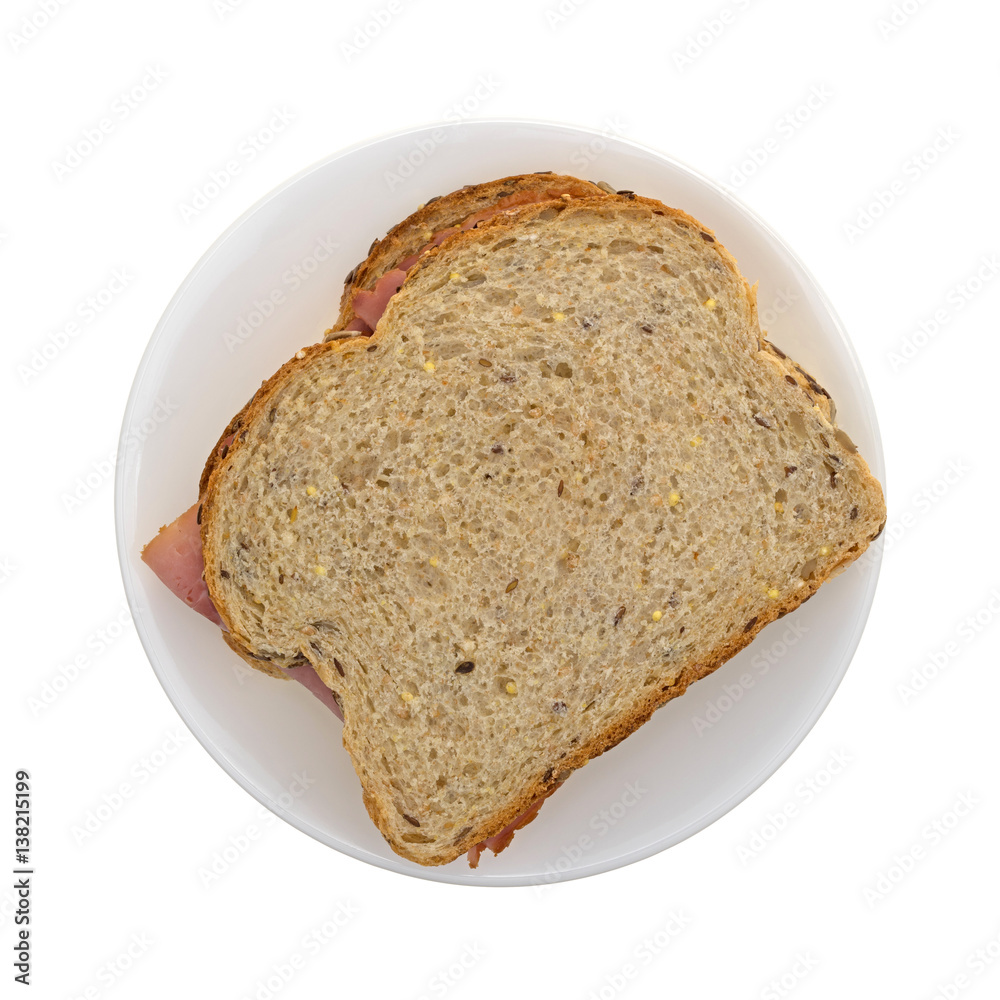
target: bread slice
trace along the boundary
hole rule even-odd
[[[361,781],[365,806],[393,851],[423,865],[448,863],[499,830],[559,781],[630,734],[661,706],[747,645],[765,625],[795,608],[863,552],[885,523],[883,492],[846,434],[835,425],[825,390],[760,335],[754,292],[709,228],[658,202],[626,195],[534,206],[456,236],[417,264],[370,337],[319,344],[299,352],[260,391],[207,485],[202,521],[207,586],[236,648],[257,664],[306,658],[338,696],[346,718],[342,737]]]
[[[351,302],[358,291],[373,289],[379,277],[393,269],[400,261],[420,252],[437,233],[463,224],[467,219],[499,203],[517,202],[527,196],[558,199],[565,195],[572,197],[602,197],[608,188],[570,176],[545,172],[511,176],[485,183],[466,186],[449,194],[431,198],[415,212],[396,226],[383,239],[372,242],[368,256],[347,275],[338,319],[332,328],[326,332],[326,340],[337,339],[355,317]]]

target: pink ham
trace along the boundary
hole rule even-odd
[[[355,314],[359,317],[374,330],[391,297],[398,291],[406,277],[406,272],[400,269],[394,269],[381,276],[371,291],[362,290],[356,293],[352,302]]]
[[[467,855],[469,866],[474,869],[478,867],[481,853],[488,848],[496,855],[502,852],[513,840],[515,832],[530,823],[537,815],[546,798],[554,792],[561,785],[561,781],[542,796],[535,800],[527,810],[516,818],[497,834],[476,845],[470,849]]]
[[[325,685],[312,665],[306,663],[300,666],[287,668],[283,671],[292,679],[299,682],[313,694],[343,722],[343,716],[341,710],[335,699],[332,691]]]
[[[535,204],[559,198],[565,193],[571,193],[560,189],[543,191],[529,190],[519,192],[502,198],[492,205],[470,216],[463,224],[461,230],[466,231],[472,229],[481,222],[489,219],[503,212],[531,204]]]
[[[200,504],[196,503],[172,523],[161,528],[157,536],[144,547],[141,558],[170,590],[190,607],[197,611],[217,625],[222,626],[222,621],[211,601],[204,579],[204,564],[198,518]]]
[[[141,558],[170,590],[187,604],[217,625],[226,628],[212,603],[204,577],[204,563],[200,530],[200,500],[170,524],[162,527],[156,536],[142,549]],[[230,434],[219,444],[218,453],[223,455],[236,436]]]

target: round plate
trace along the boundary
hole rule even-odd
[[[448,882],[484,885],[542,884],[606,871],[651,856],[706,827],[753,792],[790,755],[828,704],[852,657],[871,606],[880,563],[878,548],[830,583],[795,614],[766,628],[748,649],[665,707],[619,747],[574,774],[501,856],[486,853],[475,872],[463,860],[432,869],[410,863],[393,854],[365,813],[357,777],[341,744],[340,723],[301,686],[276,681],[245,666],[222,641],[215,627],[177,601],[139,560],[141,546],[195,500],[203,462],[224,426],[260,384],[300,347],[320,339],[337,314],[344,276],[366,254],[370,243],[430,198],[474,182],[545,169],[610,182],[685,210],[715,231],[750,281],[758,281],[762,322],[772,339],[827,387],[838,404],[838,418],[880,479],[885,479],[874,407],[853,350],[829,303],[806,269],[775,233],[715,183],[665,155],[614,136],[559,124],[504,120],[441,124],[384,137],[336,154],[280,186],[232,225],[197,263],[166,309],[141,360],[125,413],[116,476],[116,532],[125,588],[141,642],[168,697],[203,746],[254,798],[303,832],[353,857],[393,871]],[[304,771],[316,781],[304,793],[294,777]]]

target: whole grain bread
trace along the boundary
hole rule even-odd
[[[256,394],[224,458],[211,467],[201,516],[207,583],[233,647],[261,670],[308,660],[337,695],[345,715],[343,739],[358,774],[369,814],[395,852],[420,864],[446,864],[503,827],[555,784],[630,734],[661,706],[747,645],[765,625],[797,607],[865,550],[885,522],[883,491],[833,416],[825,389],[760,335],[754,292],[709,228],[655,200],[608,195],[534,206],[456,236],[422,259],[393,298],[372,337],[318,344],[300,351]]]

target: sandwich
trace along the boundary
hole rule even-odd
[[[760,331],[754,291],[710,228],[658,201],[559,175],[531,174],[473,186],[429,202],[389,233],[347,277],[339,316],[321,342],[303,348],[266,382],[224,430],[205,465],[195,505],[146,546],[142,558],[175,593],[219,626],[226,643],[250,665],[277,678],[301,680],[343,720],[343,734],[370,818],[395,853],[421,865],[438,865],[502,850],[570,774],[632,733],[660,707],[745,647],[769,623],[795,609],[863,553],[885,525],[883,490],[836,418],[830,394]]]

